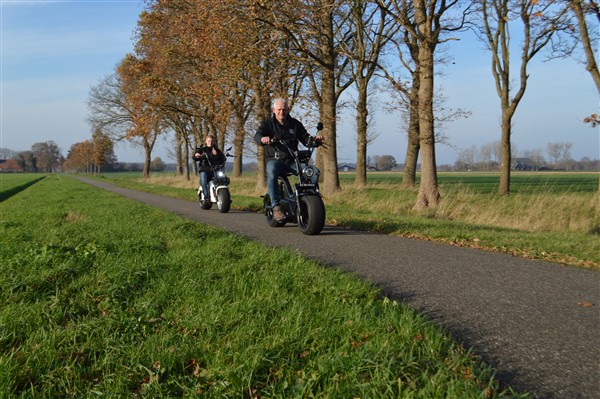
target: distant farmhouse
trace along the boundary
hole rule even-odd
[[[338,164],[338,171],[341,172],[355,172],[356,170],[356,164],[350,163],[341,163],[343,164]],[[367,171],[378,171],[380,170],[375,167],[371,166],[367,166]]]
[[[513,158],[512,169],[516,171],[534,171],[543,170],[547,169],[544,166],[540,165],[529,158]]]
[[[344,172],[348,172],[355,171],[356,169],[356,164],[346,163],[341,163],[343,164],[338,164],[338,171]]]

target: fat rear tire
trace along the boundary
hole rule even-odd
[[[297,220],[299,229],[306,235],[316,235],[321,232],[325,224],[326,213],[324,204],[321,198],[316,195],[308,195],[300,197],[300,208],[298,214],[298,220]]]
[[[273,212],[271,206],[271,202],[269,196],[265,196],[264,201],[264,212],[266,220],[268,225],[272,227],[281,227],[285,226],[286,222],[284,221],[277,221],[273,216]]]
[[[198,196],[199,206],[200,204],[201,209],[206,210],[210,210],[212,207],[212,203],[209,201],[205,203],[202,198],[202,193],[199,193]]]

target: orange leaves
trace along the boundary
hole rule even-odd
[[[194,358],[193,358],[187,363],[186,368],[187,370],[191,370],[191,373],[193,377],[198,378],[202,377],[203,373],[202,368],[199,362]]]
[[[590,124],[590,126],[594,128],[600,125],[600,115],[596,114],[591,114],[591,115],[583,119],[584,123],[589,124]]]
[[[370,337],[366,334],[364,334],[357,338],[352,337],[350,338],[350,342],[352,349],[357,349],[365,344],[368,340]]]
[[[578,302],[578,305],[582,307],[592,307],[595,305],[591,302],[585,301],[581,302]]]

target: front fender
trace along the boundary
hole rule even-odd
[[[296,184],[296,187],[295,187],[297,195],[296,195],[298,198],[305,195],[316,195],[320,196],[319,186],[315,185],[306,185]]]

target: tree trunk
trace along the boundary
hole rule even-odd
[[[435,147],[432,145],[421,145],[422,164],[421,179],[419,187],[419,191],[417,201],[414,206],[414,210],[420,210],[425,208],[437,206],[439,201],[439,189],[437,179],[437,174],[435,162]]]
[[[324,196],[329,197],[339,190],[339,176],[337,168],[337,151],[336,128],[336,115],[335,84],[332,70],[324,70],[323,79],[322,95],[323,101],[322,118],[324,126],[323,133],[324,138],[327,147],[320,150],[322,156],[323,168],[323,185],[322,189]]]
[[[416,186],[416,177],[418,162],[418,157],[420,149],[418,127],[414,130],[409,130],[408,143],[406,152],[404,168],[403,173],[402,188],[412,188]]]
[[[233,144],[234,150],[234,157],[233,166],[232,177],[239,177],[242,175],[243,161],[243,149],[245,133],[244,125],[244,121],[239,118],[236,118],[236,124],[234,140]]]
[[[339,190],[339,176],[337,166],[337,159],[336,106],[335,57],[333,42],[333,19],[330,7],[323,7],[322,26],[328,42],[323,44],[324,49],[323,56],[323,61],[321,94],[322,104],[321,115],[324,126],[323,133],[327,148],[320,151],[323,163],[323,180],[322,191],[324,196],[329,197]]]
[[[265,193],[267,189],[265,154],[264,148],[257,144],[257,172],[256,193]],[[268,94],[260,94],[264,92],[260,88],[256,90],[257,93],[255,98],[256,102],[256,112],[257,118],[260,122],[270,116],[271,107],[270,106],[270,100]]]
[[[367,120],[368,116],[367,97],[367,87],[359,87],[359,95],[358,99],[356,120],[357,130],[357,157],[355,177],[355,184],[360,187],[366,185],[367,180],[366,167],[367,145],[367,134],[368,124]]]
[[[511,151],[511,124],[512,116],[509,109],[502,108],[502,118],[501,131],[502,129],[501,139],[502,159],[500,167],[500,181],[498,190],[498,194],[502,195],[506,195],[510,194],[510,177],[512,160]]]
[[[182,152],[182,147],[185,145],[187,148],[182,132],[178,131],[176,134],[177,139],[176,156],[176,175],[181,177],[184,173],[183,168],[184,168],[183,161],[184,163]]]
[[[582,9],[580,0],[571,0],[570,4],[576,16],[578,22],[581,39],[586,58],[586,68],[591,74],[599,94],[600,92],[600,73],[595,59],[593,47],[592,47],[588,29],[584,14]]]
[[[144,146],[145,152],[145,159],[143,169],[143,177],[147,179],[150,175],[151,155],[151,149],[149,146],[145,144]]]
[[[188,145],[186,143],[185,148],[184,156],[185,164],[184,164],[186,180],[189,181],[191,180],[190,163],[190,149]]]
[[[224,151],[224,149],[226,141],[226,130],[224,129],[218,129],[216,133],[217,139],[217,144],[219,148],[223,151]]]
[[[419,140],[421,155],[421,179],[416,203],[414,209],[421,209],[432,206],[437,206],[439,201],[439,190],[437,178],[435,151],[435,139],[433,109],[434,87],[434,56],[433,45],[426,41],[421,43],[418,52],[418,63],[420,82],[418,93],[419,135]],[[424,26],[426,18],[417,16],[417,20],[423,21],[421,31],[427,31],[428,27]],[[414,6],[417,8],[416,4],[422,4],[418,1]],[[426,39],[434,40],[431,36]],[[419,10],[424,14],[424,10]]]
[[[416,176],[419,151],[420,151],[419,134],[418,89],[418,81],[413,78],[413,82],[417,82],[410,96],[410,103],[408,135],[408,142],[403,173],[402,187],[407,188],[412,188],[416,186]]]
[[[142,136],[142,141],[144,149],[145,154],[145,158],[143,170],[143,177],[147,178],[150,176],[151,156],[155,143],[158,137],[160,131],[157,126],[153,131],[151,131],[149,137]]]

